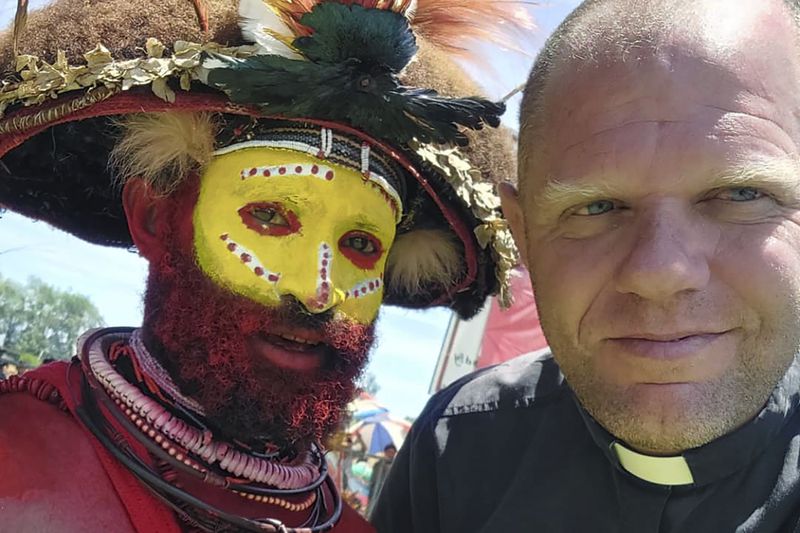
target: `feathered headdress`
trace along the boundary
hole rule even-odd
[[[245,35],[251,37],[259,47],[257,54],[241,59],[211,54],[212,59],[204,62],[206,84],[226,92],[235,103],[259,105],[264,113],[295,117],[317,117],[344,122],[394,144],[405,144],[415,139],[421,142],[468,144],[468,140],[460,128],[480,129],[486,124],[497,128],[506,106],[480,98],[450,98],[439,96],[435,90],[402,86],[398,76],[418,52],[409,17],[416,1],[382,2],[374,0],[355,0],[340,2],[309,0],[299,2],[250,0],[240,0],[240,12],[243,16]]]
[[[511,177],[511,145],[502,133],[475,130],[498,126],[504,105],[479,97],[451,56],[465,54],[468,37],[506,44],[526,23],[506,0],[240,0],[237,10],[229,0],[161,0],[146,5],[125,0],[58,0],[43,10],[27,14],[27,1],[19,0],[14,29],[0,36],[0,205],[45,220],[93,242],[125,246],[131,244],[115,181],[121,173],[147,177],[167,194],[183,179],[203,169],[214,150],[252,136],[297,144],[363,172],[392,176],[404,200],[395,242],[387,263],[385,300],[389,303],[414,307],[449,305],[466,317],[479,309],[487,295],[499,291],[503,299],[515,252],[490,182]]]

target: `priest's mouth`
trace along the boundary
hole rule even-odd
[[[302,372],[312,372],[321,368],[325,362],[330,349],[329,345],[322,341],[321,337],[299,333],[291,333],[258,334],[249,338],[250,348],[254,354],[278,368]]]
[[[608,339],[617,349],[623,352],[640,357],[666,360],[688,358],[703,352],[711,347],[721,340],[727,337],[731,330],[726,330],[717,332],[685,332],[670,334],[639,334],[629,335]]]

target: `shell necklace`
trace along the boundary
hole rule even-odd
[[[300,453],[291,461],[280,461],[257,456],[228,443],[215,440],[209,430],[196,427],[171,412],[157,400],[147,395],[118,372],[97,344],[88,350],[88,365],[95,378],[137,427],[160,445],[179,461],[202,472],[207,472],[206,466],[215,465],[227,474],[253,482],[265,484],[280,489],[301,489],[313,484],[319,477],[322,458],[311,450]],[[127,352],[143,371],[179,404],[201,415],[203,409],[195,410],[196,401],[182,396],[166,371],[145,349],[137,330]]]

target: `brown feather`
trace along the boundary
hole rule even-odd
[[[305,36],[310,35],[311,31],[300,23],[300,18],[305,14],[313,10],[315,6],[325,1],[332,1],[330,0],[265,0],[265,3],[279,14],[297,36]],[[415,0],[334,0],[338,3],[346,5],[360,5],[368,9],[375,8],[388,10],[407,15],[415,4]]]
[[[296,36],[307,36],[311,34],[310,29],[300,24],[299,20],[305,14],[313,10],[316,5],[320,3],[320,0],[265,0],[265,3],[275,11],[286,23]]]
[[[14,21],[13,34],[13,45],[15,56],[17,53],[19,40],[26,26],[27,18],[28,0],[17,0],[17,8]]]
[[[205,0],[192,0],[197,17],[201,28],[204,33],[207,33],[209,29],[209,17],[208,6]]]
[[[523,52],[519,43],[522,35],[534,27],[533,21],[525,7],[536,2],[517,0],[417,0],[417,6],[411,22],[415,31],[435,46],[455,55],[462,56],[470,56],[469,41],[482,41]]]

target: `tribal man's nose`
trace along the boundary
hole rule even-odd
[[[331,289],[329,283],[328,285],[324,285],[319,288],[315,297],[308,299],[304,304],[307,310],[312,313],[321,313],[337,306],[344,302],[346,298],[344,291],[336,288]]]

